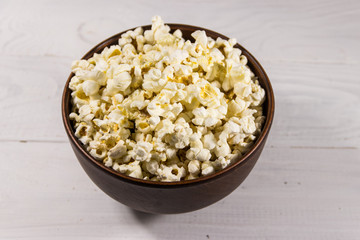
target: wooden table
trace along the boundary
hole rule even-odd
[[[333,239],[360,240],[360,8],[359,1],[267,1],[263,3],[256,1],[245,2],[235,1],[122,1],[19,1],[1,0],[0,5],[0,104],[1,116],[0,151],[2,155],[0,165],[0,239],[221,239],[272,239],[276,240]],[[259,59],[272,81],[276,99],[276,115],[271,133],[263,153],[252,173],[240,187],[228,197],[207,208],[191,213],[175,215],[152,215],[135,212],[109,198],[90,181],[76,160],[63,129],[60,113],[60,100],[64,84],[70,72],[71,61],[79,58],[95,44],[116,33],[135,26],[149,24],[152,16],[161,15],[165,21],[202,26],[235,38]]]

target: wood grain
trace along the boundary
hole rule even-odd
[[[360,102],[360,84],[355,76],[360,76],[360,64],[332,64],[320,63],[316,64],[303,62],[281,62],[263,61],[263,65],[268,74],[273,85],[276,101],[276,113],[269,144],[277,146],[338,147],[360,147],[360,128],[359,124],[360,110],[358,106]],[[0,105],[5,118],[0,119],[0,124],[4,127],[0,137],[0,141],[16,141],[20,140],[33,141],[67,141],[60,117],[60,100],[64,84],[68,76],[71,59],[67,58],[43,57],[22,57],[16,56],[0,57],[0,67],[5,70],[0,72],[1,98]]]
[[[273,60],[293,60],[315,62],[360,63],[360,49],[358,42],[360,35],[357,22],[360,9],[360,3],[356,1],[300,1],[272,1],[268,3],[261,3],[242,1],[228,1],[223,4],[206,1],[197,1],[195,6],[193,1],[181,1],[177,3],[166,1],[129,1],[120,3],[114,0],[109,0],[100,7],[97,2],[81,0],[76,3],[69,1],[37,1],[31,6],[4,1],[3,6],[0,11],[2,37],[0,41],[0,53],[11,55],[44,55],[69,56],[73,59],[79,58],[94,45],[108,37],[129,28],[149,23],[152,16],[156,14],[161,15],[166,22],[179,23],[202,26],[235,38],[249,50],[264,59]]]
[[[0,151],[7,156],[7,161],[1,163],[0,175],[8,178],[2,178],[0,233],[0,239],[46,239],[53,235],[60,239],[68,238],[73,239],[114,239],[119,237],[127,239],[205,239],[207,234],[212,239],[239,239],[239,236],[246,239],[355,239],[360,235],[360,207],[358,203],[359,186],[358,175],[360,169],[359,160],[353,157],[360,154],[358,149],[345,150],[330,149],[293,149],[289,152],[287,148],[266,148],[256,167],[240,188],[223,200],[207,208],[191,213],[175,215],[152,215],[135,212],[109,198],[94,186],[79,166],[68,143],[5,143],[0,145]],[[14,151],[17,147],[22,151]]]
[[[359,40],[360,2],[352,0],[344,1],[286,1],[282,0],[263,2],[249,1],[130,1],[122,2],[111,0],[102,3],[87,1],[12,1],[0,1],[0,107],[1,113],[0,152],[4,155],[0,164],[0,239],[248,239],[321,239],[360,239],[360,178],[360,109],[360,49]],[[149,24],[151,17],[156,14],[160,15],[168,22],[202,26],[235,38],[261,62],[272,82],[276,100],[275,120],[265,149],[256,167],[240,188],[223,200],[205,209],[188,214],[157,216],[134,212],[109,198],[94,186],[77,163],[63,130],[60,113],[60,98],[65,81],[68,76],[71,61],[79,58],[95,44],[116,33],[135,26]]]

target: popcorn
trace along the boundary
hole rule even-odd
[[[256,126],[253,117],[249,116],[247,116],[238,120],[239,125],[242,126],[242,131],[247,134],[253,134],[256,130]]]
[[[227,159],[223,157],[220,157],[214,161],[213,166],[216,170],[220,170],[223,169],[229,165],[231,161],[229,160],[231,159]]]
[[[186,171],[184,167],[179,167],[175,164],[170,165],[172,166],[167,166],[163,164],[161,164],[160,168],[157,170],[160,180],[165,181],[179,181],[186,176]]]
[[[103,143],[96,141],[91,141],[87,150],[88,150],[93,157],[100,160],[100,159],[104,159],[107,155],[106,147]]]
[[[186,153],[186,158],[190,160],[197,160],[202,162],[207,161],[211,158],[211,154],[209,150],[208,149],[194,148],[190,148]]]
[[[221,99],[223,98],[223,93],[221,93],[220,89],[216,87],[204,80],[205,81],[201,81],[199,85],[200,87],[200,91],[198,96],[197,96],[200,103],[204,106],[214,108],[215,108],[221,105],[220,100]]]
[[[156,128],[157,125],[161,120],[159,116],[151,116],[149,119],[149,123],[151,126],[155,126]]]
[[[131,83],[132,78],[130,74],[127,72],[120,72],[122,73],[117,73],[115,74],[113,79],[108,79],[107,84],[107,86],[104,91],[105,91],[106,95],[108,95],[110,96],[115,94],[119,92],[120,91],[124,92],[129,86]]]
[[[84,92],[86,96],[90,96],[94,95],[98,93],[100,87],[98,83],[96,81],[90,80],[85,80],[87,81],[83,82],[82,87]]]
[[[249,84],[251,81],[251,70],[247,67],[240,64],[235,63],[233,60],[229,59],[230,60],[226,60],[226,63],[228,71],[228,77],[226,77],[222,85],[222,87],[225,91],[229,91],[233,88],[235,83],[239,82],[243,82]]]
[[[118,165],[113,167],[114,169],[131,177],[137,178],[141,178],[143,177],[142,170],[141,166],[139,165],[139,161],[135,161],[128,164],[124,164]]]
[[[145,163],[144,168],[151,174],[155,175],[157,172],[159,168],[159,163],[155,160],[150,160],[150,161]]]
[[[193,175],[194,177],[194,175],[198,175],[200,172],[200,162],[197,160],[191,160],[188,165],[188,169],[189,173]]]
[[[127,152],[127,148],[123,140],[120,140],[114,147],[109,150],[108,155],[110,158],[114,159],[118,159],[124,156]]]
[[[91,127],[83,123],[84,124],[81,124],[77,127],[75,132],[75,136],[79,138],[79,139],[83,144],[87,144],[91,141],[90,134],[91,136],[90,130],[91,132]]]
[[[150,160],[151,154],[150,153],[153,148],[153,145],[150,143],[143,141],[138,141],[133,150],[131,150],[133,155],[133,158],[138,161],[148,161]]]
[[[190,137],[193,132],[193,131],[190,126],[185,120],[185,119],[181,117],[175,122],[174,133],[174,134],[167,136],[169,137],[165,141],[171,146],[176,148],[177,149],[182,149],[188,146],[190,142]]]
[[[158,69],[150,69],[149,72],[144,75],[144,81],[142,85],[143,88],[148,91],[157,93],[161,91],[161,90],[165,85],[167,81],[165,79],[161,78],[161,71]]]
[[[202,139],[204,148],[210,150],[214,149],[216,146],[217,145],[215,136],[214,135],[212,132],[210,132],[205,135],[204,135]]]
[[[207,162],[203,162],[201,165],[201,173],[204,177],[205,176],[209,175],[215,172],[215,169],[209,161],[205,161]]]
[[[203,144],[201,140],[201,136],[202,136],[201,132],[196,132],[192,134],[189,139],[190,143],[190,147],[193,148],[198,149],[196,148],[201,149],[203,148]]]
[[[208,116],[208,114],[205,108],[203,107],[199,107],[201,108],[197,108],[192,111],[192,113],[193,113],[195,117],[192,121],[193,124],[198,125],[203,125],[206,117]]]
[[[169,64],[173,64],[177,66],[185,66],[183,65],[179,65],[189,57],[189,53],[187,51],[178,49],[176,50],[170,54],[169,55],[166,62]]]
[[[152,126],[148,123],[147,119],[136,119],[135,121],[135,125],[139,132],[144,133],[148,133],[152,131],[153,130]]]
[[[215,126],[219,121],[221,119],[224,117],[217,109],[209,109],[207,110],[203,107],[199,107],[201,108],[197,108],[192,111],[195,117],[192,119],[192,123],[195,125],[209,127]]]
[[[159,123],[156,128],[155,136],[161,139],[167,134],[170,134],[174,132],[174,129],[175,127],[171,120],[167,119],[165,119]]]
[[[237,156],[246,153],[260,133],[265,120],[261,106],[265,98],[265,92],[247,64],[247,59],[238,48],[234,47],[236,40],[213,39],[207,36],[205,31],[199,30],[191,34],[195,41],[184,40],[179,29],[170,34],[170,29],[159,16],[154,16],[151,29],[145,31],[140,27],[122,34],[117,44],[107,47],[87,60],[73,61],[71,68],[74,74],[68,87],[72,90],[73,111],[69,116],[74,123],[75,135],[85,146],[88,152],[97,160],[119,172],[135,178],[156,181],[172,181],[189,180],[212,174],[230,165]]]
[[[94,65],[93,65],[87,61],[85,60],[75,60],[77,61],[73,61],[71,68],[74,73],[79,71],[82,70],[87,70],[89,71],[93,69],[94,67]]]
[[[227,115],[228,118],[233,117],[233,116],[238,117],[246,107],[246,102],[243,100],[237,97],[235,100],[231,100],[228,104],[228,108]]]
[[[234,84],[234,93],[242,98],[246,98],[252,93],[252,89],[250,84],[247,84],[242,82],[238,82]]]
[[[227,142],[228,141],[218,141],[218,143],[216,147],[215,148],[214,152],[217,157],[224,157],[231,153],[231,149]]]
[[[200,44],[203,49],[206,49],[207,47],[207,37],[205,31],[201,30],[198,30],[194,32],[190,35],[195,39],[195,44]]]

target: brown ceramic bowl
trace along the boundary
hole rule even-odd
[[[239,186],[249,174],[261,154],[271,127],[274,115],[274,96],[271,84],[264,70],[256,59],[244,48],[237,43],[236,47],[240,48],[243,54],[248,58],[248,64],[259,80],[260,84],[266,91],[266,100],[263,105],[264,113],[266,120],[261,134],[256,141],[247,154],[238,157],[237,161],[233,164],[222,170],[211,175],[192,180],[187,180],[176,182],[155,182],[147,180],[138,179],[130,177],[105,166],[100,162],[96,161],[86,150],[83,144],[75,137],[73,125],[69,118],[72,106],[71,101],[71,91],[68,86],[73,74],[70,74],[65,86],[62,99],[62,115],[64,126],[74,152],[78,160],[85,171],[94,183],[108,195],[118,201],[134,209],[145,212],[154,213],[182,213],[197,210],[212,204],[227,196]],[[213,31],[198,27],[179,24],[168,24],[173,32],[179,28],[183,33],[183,38],[192,40],[191,33],[197,30],[205,30],[207,35],[215,39],[218,37],[225,39],[229,38]],[[116,44],[121,35],[127,31],[115,35],[97,45],[86,54],[82,59],[88,59],[95,53],[99,53],[106,47]],[[142,26],[145,31],[152,27],[149,25]]]

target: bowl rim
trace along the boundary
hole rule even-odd
[[[74,74],[70,73],[63,90],[61,106],[62,118],[65,129],[70,141],[85,157],[90,162],[112,176],[124,181],[135,184],[144,185],[151,187],[176,187],[188,185],[188,186],[211,181],[229,172],[238,166],[246,163],[250,157],[259,147],[263,141],[265,141],[271,127],[273,121],[275,108],[275,101],[273,89],[270,81],[265,71],[261,65],[253,55],[241,45],[238,42],[234,47],[240,48],[242,52],[247,58],[250,63],[258,68],[264,77],[263,81],[268,85],[268,91],[266,91],[267,113],[265,120],[265,124],[261,133],[258,137],[255,142],[250,148],[248,152],[243,155],[235,162],[221,170],[207,176],[202,176],[198,178],[190,180],[183,180],[170,182],[146,180],[132,177],[119,172],[109,167],[106,167],[102,162],[98,161],[87,152],[84,148],[84,146],[75,135],[72,129],[71,123],[68,112],[70,112],[68,108],[71,95],[66,102],[66,94],[70,94],[69,83]],[[96,45],[84,55],[81,59],[89,59],[94,53],[102,51],[105,47],[113,45],[108,43],[119,38],[126,32],[141,27],[145,30],[151,28],[151,25],[144,25],[126,30],[116,34],[104,40]],[[191,25],[174,23],[164,23],[171,28],[171,31],[178,29],[182,30],[187,29],[193,31],[200,30],[204,30],[208,36],[210,35],[214,35],[222,38],[228,41],[228,37],[214,31],[200,27]]]

